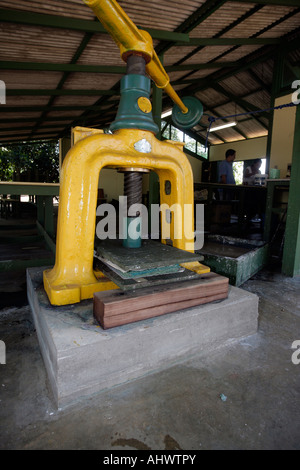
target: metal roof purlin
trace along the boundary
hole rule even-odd
[[[4,9],[0,9],[0,17],[2,22],[16,23],[21,24],[54,28],[79,31],[86,33],[97,34],[109,34],[98,20],[84,20],[76,18],[58,16],[32,12],[20,11]],[[190,42],[188,34],[177,32],[173,32],[152,28],[143,27],[143,29],[149,32],[154,40],[155,39],[176,42],[180,41],[186,43]]]
[[[299,6],[300,4],[300,0],[252,0],[254,1],[254,3],[266,5],[281,6]],[[249,3],[249,0],[231,0],[231,1],[239,3]]]

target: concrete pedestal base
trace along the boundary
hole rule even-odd
[[[42,354],[56,403],[58,407],[64,406],[81,397],[90,395],[119,384],[136,379],[144,375],[169,366],[191,355],[207,353],[226,342],[239,339],[257,332],[258,320],[258,296],[230,285],[228,298],[222,301],[203,305],[185,310],[111,329],[104,330],[94,322],[92,310],[92,300],[86,300],[74,305],[55,307],[50,304],[42,285],[42,273],[45,268],[28,268],[27,273],[27,292]]]

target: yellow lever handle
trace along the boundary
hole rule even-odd
[[[85,3],[92,9],[99,20],[112,37],[119,47],[122,59],[126,62],[128,56],[132,53],[142,54],[146,62],[146,71],[158,87],[163,89],[177,105],[183,113],[187,113],[188,109],[170,84],[170,80],[157,55],[154,49],[152,39],[148,32],[138,29],[121,7],[116,0],[84,0]]]

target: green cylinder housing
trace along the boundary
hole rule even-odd
[[[151,80],[147,76],[136,74],[127,74],[121,80],[121,97],[119,106],[115,121],[110,126],[110,130],[113,131],[121,129],[136,129],[147,130],[157,134],[158,130],[158,126],[153,122],[152,109],[150,101]]]
[[[141,217],[128,217],[123,220],[124,230],[124,234],[125,236],[123,240],[123,246],[126,248],[140,248],[142,244],[141,233],[140,234],[142,219],[141,221]]]

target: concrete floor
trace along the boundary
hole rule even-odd
[[[192,358],[188,357],[170,368],[79,401],[66,408],[57,410],[53,402],[47,377],[29,307],[24,296],[24,279],[21,273],[0,276],[0,291],[5,292],[5,286],[11,285],[11,305],[2,304],[0,311],[0,337],[6,344],[6,365],[0,365],[0,449],[20,450],[24,449],[45,450],[64,449],[109,450],[113,452],[133,450],[169,450],[268,449],[300,449],[300,365],[292,363],[292,343],[300,338],[300,278],[284,278],[276,268],[268,268],[260,272],[241,287],[260,296],[258,333],[239,341],[217,349],[208,356],[204,354]]]
[[[268,270],[264,270],[243,285],[244,289],[258,293],[260,297],[259,333],[220,349],[209,355],[189,358],[168,369],[78,402],[67,408],[57,410],[53,403],[47,377],[28,306],[4,308],[0,311],[0,338],[5,341],[7,349],[7,363],[0,366],[0,397],[1,449],[96,449],[113,450],[148,449],[155,450],[246,449],[300,449],[300,414],[299,410],[300,388],[300,365],[292,364],[292,342],[300,337],[300,279],[288,279]],[[228,398],[221,400],[221,394]]]

